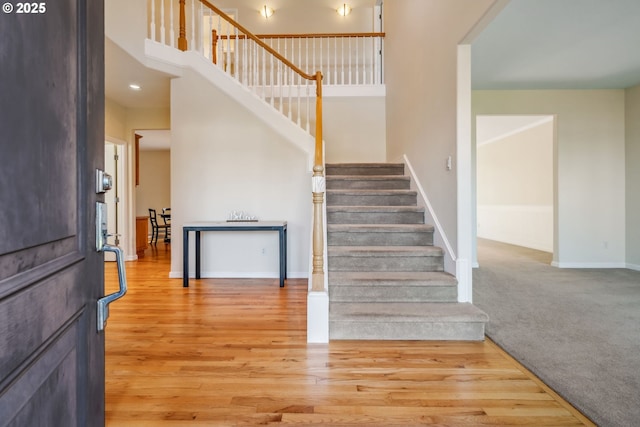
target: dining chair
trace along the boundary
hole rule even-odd
[[[155,209],[149,208],[149,216],[152,228],[151,244],[156,244],[159,234],[159,230],[164,230],[165,236],[165,242],[167,242],[170,231],[170,225],[166,224],[159,224],[157,218],[157,213]]]

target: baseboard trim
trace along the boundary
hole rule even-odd
[[[627,263],[621,262],[605,262],[599,263],[577,262],[555,262],[555,261],[550,264],[554,267],[561,268],[591,269],[606,269],[625,268],[629,268]]]
[[[636,264],[628,263],[626,264],[626,268],[637,271],[640,271],[640,264]]]
[[[278,273],[270,272],[201,272],[201,278],[242,278],[246,279],[255,278],[259,279],[264,278],[279,278]],[[287,279],[308,279],[308,272],[287,272]],[[183,278],[183,274],[182,271],[171,271],[169,274],[169,278]],[[195,278],[195,272],[190,272],[189,277],[191,278]]]

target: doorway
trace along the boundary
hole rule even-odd
[[[105,138],[105,161],[104,169],[107,174],[111,175],[113,182],[113,190],[105,193],[105,202],[108,208],[108,231],[110,235],[107,240],[109,244],[121,247],[125,252],[125,260],[126,258],[126,248],[128,248],[129,235],[125,231],[125,204],[127,199],[126,195],[125,174],[126,155],[125,142],[116,140],[111,138]],[[105,252],[105,260],[110,262],[115,261],[115,254],[111,252]]]
[[[476,117],[477,213],[477,237],[552,253],[554,248],[554,115],[492,115]]]

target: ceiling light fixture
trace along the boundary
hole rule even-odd
[[[348,4],[345,3],[337,9],[337,13],[342,16],[346,16],[350,13],[352,9]]]
[[[141,90],[141,86],[137,84],[133,83],[131,84],[129,84],[129,88],[133,90],[137,90],[135,91]]]
[[[265,4],[260,10],[260,14],[266,19],[270,17],[274,14],[274,9],[273,9]]]

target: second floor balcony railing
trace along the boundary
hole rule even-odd
[[[282,34],[256,34],[257,37],[308,74],[322,72],[324,87],[357,86],[380,86],[384,84],[383,56],[385,34],[380,32],[358,33]],[[211,9],[203,6],[202,2],[187,2],[186,13],[187,32],[184,36],[190,49],[197,51],[247,86],[254,86],[269,91],[273,88],[296,87],[295,78],[278,69],[277,61],[272,64],[267,56],[262,58],[259,51],[253,49],[255,44]],[[178,30],[179,26],[177,8],[174,1],[150,0],[149,39],[177,48]]]

